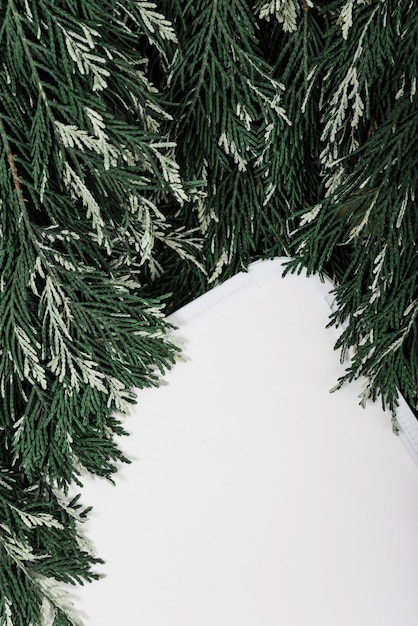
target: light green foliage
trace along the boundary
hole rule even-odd
[[[283,25],[283,32],[295,32],[298,28],[298,16],[302,10],[301,3],[294,0],[271,0],[268,2],[262,2],[262,3],[259,9],[259,16],[264,19],[270,20],[274,20]],[[308,0],[306,6],[313,7],[312,2]]]

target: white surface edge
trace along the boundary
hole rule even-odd
[[[417,465],[418,465],[418,421],[405,400],[401,394],[399,394],[398,401],[399,405],[396,411],[396,418],[399,431],[399,435],[402,441],[410,453]]]
[[[215,287],[169,316],[169,321],[177,327],[182,327],[192,325],[206,319],[216,309],[228,306],[268,283],[277,279],[278,273],[282,273],[289,259],[285,257],[278,257],[271,260],[262,260],[254,262],[250,265],[247,272],[240,272],[225,282]],[[396,419],[400,438],[418,466],[418,421],[400,392],[398,398],[398,407],[396,411]],[[325,278],[322,284],[323,289],[321,294],[327,307],[331,312],[333,303],[330,292],[333,287],[331,280]]]

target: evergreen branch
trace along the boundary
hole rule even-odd
[[[72,2],[5,0],[0,23],[0,88],[3,95],[0,116],[0,446],[3,468],[0,473],[0,622],[6,626],[73,626],[77,623],[59,589],[59,583],[80,583],[96,578],[90,568],[97,562],[78,527],[84,516],[52,488],[66,491],[88,472],[111,480],[120,463],[128,462],[115,440],[126,434],[121,421],[135,397],[132,389],[156,385],[177,357],[163,313],[164,302],[174,309],[247,266],[251,260],[285,253],[296,256],[290,268],[330,274],[334,279],[336,308],[329,323],[345,326],[336,347],[344,351],[354,347],[350,365],[338,384],[365,374],[367,380],[362,400],[379,397],[393,409],[400,389],[413,407],[418,405],[418,264],[415,204],[418,172],[418,156],[414,132],[417,121],[417,5],[409,0],[390,1],[337,0],[327,3],[304,0],[257,0],[254,7],[242,0],[157,0],[111,0]]]
[[[79,527],[86,517],[88,510],[79,512],[78,497],[67,503],[62,502],[62,497],[48,490],[45,486],[25,487],[22,475],[15,471],[3,469],[0,474],[0,534],[0,551],[2,555],[0,570],[0,623],[16,626],[26,626],[29,622],[35,626],[46,626],[52,623],[61,623],[67,626],[80,626],[81,622],[70,605],[68,594],[59,589],[60,582],[73,583],[97,579],[98,575],[92,572],[91,567],[102,562],[94,557],[86,547]]]
[[[322,53],[322,63],[317,63],[315,71],[318,77],[325,71],[322,101],[324,109],[322,139],[324,143],[321,159],[326,190],[325,198],[317,204],[299,211],[300,222],[294,239],[298,247],[297,264],[303,263],[310,271],[331,272],[336,280],[336,310],[331,323],[347,325],[336,346],[344,352],[350,347],[355,348],[351,363],[338,385],[364,374],[368,378],[362,401],[379,396],[394,410],[400,388],[412,406],[416,404],[418,375],[416,365],[411,363],[409,355],[416,352],[416,305],[417,291],[415,198],[417,186],[418,154],[410,133],[418,118],[416,93],[405,85],[414,85],[416,69],[411,63],[411,44],[417,34],[417,20],[413,21],[407,43],[403,27],[391,28],[389,20],[387,3],[378,3],[372,7],[356,7],[361,13],[357,23],[351,13],[344,14],[351,25],[342,34],[344,43],[338,48],[336,39],[329,34],[327,53],[337,55],[332,64],[327,54]],[[360,115],[346,106],[348,99],[357,97],[348,85],[356,83],[357,96],[361,77],[367,94],[366,105]],[[400,16],[411,4],[401,2],[396,6]],[[382,40],[391,54],[383,60]]]
[[[298,3],[294,0],[271,0],[268,2],[263,4],[257,8],[260,18],[270,20],[272,15],[279,23],[283,24],[283,28],[284,32],[293,32],[297,30],[297,13]]]
[[[205,42],[202,53],[201,60],[199,63],[200,67],[197,77],[196,85],[193,90],[193,94],[190,102],[188,102],[188,111],[193,113],[197,101],[200,96],[200,92],[203,85],[208,67],[209,55],[213,37],[215,33],[215,27],[218,8],[218,0],[214,0],[211,2],[210,17],[205,36]],[[187,116],[185,122],[187,125]]]
[[[30,235],[32,230],[26,208],[26,202],[21,184],[16,162],[10,145],[6,130],[3,123],[2,118],[0,113],[0,135],[12,177],[15,194],[18,200],[18,204],[28,232]]]
[[[184,178],[203,180],[206,197],[201,193],[193,206],[194,214],[185,214],[186,226],[192,230],[198,227],[205,236],[206,243],[203,253],[209,285],[245,267],[257,247],[262,244],[251,242],[252,235],[272,241],[273,247],[281,237],[276,226],[280,218],[270,202],[274,189],[273,177],[268,170],[269,157],[273,154],[275,140],[283,131],[283,125],[291,123],[281,102],[284,87],[274,76],[272,67],[263,56],[259,47],[258,32],[251,9],[240,0],[226,3],[203,0],[198,7],[189,3],[176,15],[179,52],[174,58],[170,74],[170,97],[179,103],[174,131]],[[198,281],[197,272],[191,268],[194,275],[193,281]],[[263,210],[255,218],[260,206]]]
[[[74,3],[56,6],[46,0],[20,9],[17,0],[9,0],[5,6],[0,32],[0,48],[4,61],[0,70],[0,82],[3,92],[0,133],[3,146],[0,173],[1,226],[0,269],[0,387],[2,460],[5,467],[18,468],[24,482],[39,491],[44,484],[67,491],[71,483],[81,484],[81,473],[90,472],[110,479],[120,463],[128,461],[114,439],[126,434],[114,412],[125,413],[135,398],[131,388],[158,385],[160,374],[173,364],[177,350],[167,339],[168,328],[161,311],[163,301],[141,298],[138,266],[154,262],[153,241],[144,242],[144,250],[132,251],[130,236],[158,233],[158,244],[192,259],[194,244],[170,233],[170,225],[159,205],[171,195],[182,203],[188,197],[173,156],[173,145],[161,132],[161,119],[169,119],[162,98],[146,77],[147,63],[138,63],[140,34],[130,31],[134,21],[146,17],[149,33],[154,29],[155,41],[172,40],[168,23],[161,24],[157,35],[158,14],[149,3]],[[15,503],[0,510],[2,557],[0,569],[0,597],[0,622],[12,620],[13,626],[44,625],[53,610],[54,626],[76,624],[60,594],[59,582],[80,583],[94,578],[89,566],[97,561],[87,553],[74,525],[75,521],[48,495],[48,506],[21,508]],[[133,207],[153,207],[147,223],[139,218]],[[130,264],[118,264],[124,251],[129,250]],[[19,490],[17,495],[23,503],[25,495]]]

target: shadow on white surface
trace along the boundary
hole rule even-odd
[[[174,315],[187,362],[177,364],[160,389],[141,391],[136,409],[125,425],[132,434],[122,445],[134,462],[119,471],[116,488],[98,480],[87,480],[82,501],[95,507],[87,533],[106,562],[104,579],[77,592],[75,600],[89,626],[308,626],[415,626],[418,621],[418,532],[418,473],[415,464],[391,430],[390,417],[375,403],[364,410],[357,405],[361,380],[331,395],[329,391],[344,370],[333,347],[336,335],[325,329],[329,313],[326,297],[328,287],[315,278],[291,275],[282,280],[280,260],[253,264],[250,283],[239,276]]]

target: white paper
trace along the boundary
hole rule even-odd
[[[183,343],[186,362],[179,362],[166,378],[166,386],[140,392],[138,404],[126,425],[132,436],[123,440],[123,448],[134,462],[118,473],[116,488],[100,480],[87,480],[83,500],[95,507],[88,528],[99,555],[106,560],[106,578],[77,591],[74,597],[89,626],[340,626],[416,626],[418,619],[418,472],[414,462],[391,429],[390,418],[377,403],[362,409],[358,403],[362,380],[332,394],[328,393],[344,370],[333,347],[336,337],[332,329],[324,329],[328,321],[327,285],[312,277],[290,276],[283,279],[281,261],[268,261],[252,265],[249,276],[232,279],[230,292],[225,288],[174,317],[183,324],[176,335]]]

